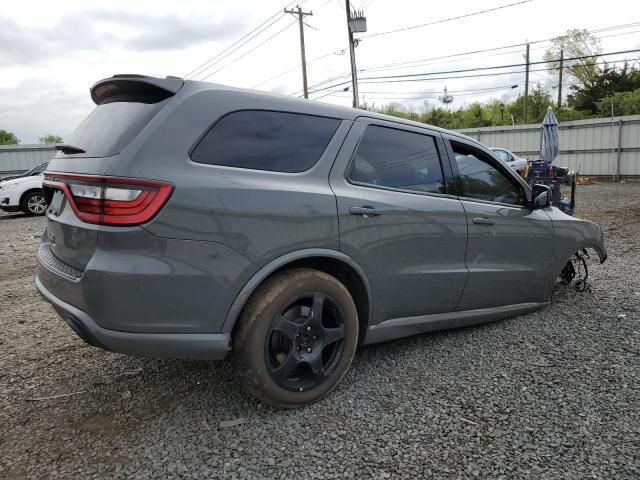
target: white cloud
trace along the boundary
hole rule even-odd
[[[184,75],[283,8],[286,0],[249,0],[242,3],[230,0],[183,0],[179,2],[112,0],[107,3],[95,0],[43,2],[25,0],[4,5],[0,22],[0,128],[15,132],[24,143],[34,142],[46,132],[67,136],[92,107],[87,90],[96,80],[118,73],[137,73],[155,75]],[[531,3],[461,20],[363,40],[357,50],[358,67],[366,70],[375,65],[427,58],[551,37],[576,27],[595,28],[625,23],[638,17],[640,4],[623,0],[610,0],[605,9],[594,2],[536,0]],[[214,65],[198,78],[213,74],[209,80],[249,88],[262,83],[260,89],[282,93],[301,91],[299,33],[293,18],[286,16],[238,51]],[[301,6],[315,14],[305,20],[313,28],[305,27],[309,82],[311,86],[335,76],[335,83],[348,81],[349,63],[344,5],[342,0],[306,0]],[[459,15],[508,3],[504,0],[494,0],[489,4],[468,0],[440,3],[421,0],[388,1],[352,0],[355,8],[364,6],[370,34]],[[523,75],[517,75],[407,83],[361,83],[360,88],[367,100],[381,104],[395,100],[407,104],[420,105],[422,100],[397,100],[392,97],[434,96],[446,86],[451,90],[479,89],[518,83],[518,89],[456,96],[455,105],[493,97],[514,96],[523,91]],[[522,52],[515,50],[508,54],[479,54],[406,69],[360,73],[361,79],[376,75],[450,70],[522,62]],[[622,50],[638,44],[640,34],[603,39],[603,50]],[[350,106],[349,93],[339,91],[321,100]],[[533,46],[531,60],[539,60],[545,51]],[[291,23],[290,27],[263,45],[258,44]],[[533,75],[532,82],[545,80]]]

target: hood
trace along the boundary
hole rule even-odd
[[[29,176],[27,177],[23,177],[13,178],[6,180],[0,181],[0,185],[4,188],[11,185],[18,185],[31,181],[38,180],[42,181],[43,176]]]
[[[0,183],[3,183],[17,178],[21,178],[24,176],[22,175],[10,175],[12,176],[7,176],[0,179]]]

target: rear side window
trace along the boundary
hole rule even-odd
[[[308,170],[318,161],[334,134],[340,123],[338,119],[283,112],[246,110],[230,113],[219,120],[207,133],[192,152],[191,159],[199,163],[252,169],[293,173]]]
[[[355,154],[349,173],[349,180],[356,183],[375,186],[388,187],[419,192],[440,193],[445,193],[443,178],[437,147],[434,137],[425,134],[415,133],[397,129],[377,126],[368,126]]]

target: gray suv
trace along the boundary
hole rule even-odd
[[[319,400],[337,385],[351,365],[356,347],[429,331],[481,323],[530,312],[544,306],[561,271],[575,252],[592,246],[604,262],[606,255],[601,227],[566,215],[549,206],[547,187],[533,191],[488,148],[464,136],[425,125],[358,110],[176,78],[119,75],[99,81],[90,90],[96,106],[50,163],[44,179],[48,222],[38,253],[37,288],[75,332],[89,344],[112,351],[151,357],[221,359],[231,352],[239,375],[250,393],[274,406],[293,407]]]

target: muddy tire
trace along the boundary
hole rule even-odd
[[[280,408],[294,408],[317,401],[332,391],[344,377],[353,359],[357,346],[359,326],[356,307],[347,289],[334,277],[317,270],[298,268],[277,273],[257,289],[244,308],[235,330],[233,341],[233,358],[237,372],[247,390],[262,402]]]

